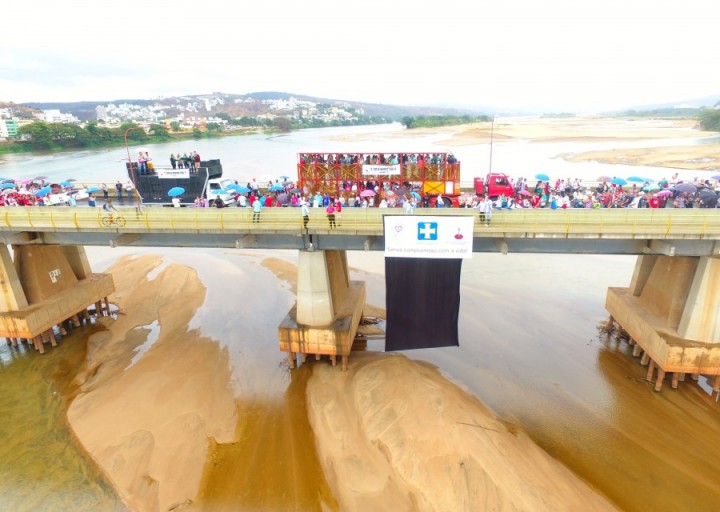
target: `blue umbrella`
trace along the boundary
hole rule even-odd
[[[617,177],[615,177],[610,180],[610,183],[615,184],[613,185],[623,186],[627,184],[627,181],[624,179]]]
[[[240,193],[249,193],[251,190],[249,188],[242,186],[235,186],[238,187],[233,189]]]
[[[0,189],[12,189],[16,188],[15,184],[13,183],[3,183],[1,184],[0,185]]]
[[[95,186],[91,186],[86,189],[86,192],[89,193],[99,192],[101,190],[100,188]]]
[[[279,191],[284,191],[284,187],[283,186],[278,184],[274,184],[267,189],[272,192]]]
[[[632,177],[628,177],[627,180],[629,182],[634,182],[643,183],[648,180],[641,177],[635,176],[630,176]]]
[[[646,192],[651,192],[655,191],[660,190],[660,189],[659,185],[655,184],[650,184],[646,186],[641,189]]]
[[[181,195],[185,193],[185,189],[181,187],[172,187],[168,192],[168,196],[173,197],[181,196]]]
[[[237,192],[241,187],[240,185],[236,184],[232,183],[234,184],[227,185],[226,188]]]
[[[539,173],[535,175],[535,177],[536,179],[542,181],[549,181],[550,179],[548,175],[541,173]]]
[[[417,199],[420,200],[421,198],[420,194],[414,191],[411,191],[410,194]]]
[[[60,182],[60,186],[64,188],[74,187],[74,185],[72,182],[64,181],[62,182]]]
[[[52,191],[51,187],[44,187],[40,189],[34,194],[38,197],[43,197],[47,195]]]

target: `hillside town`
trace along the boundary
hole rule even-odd
[[[231,95],[216,93],[210,95],[192,96],[132,102],[128,101],[97,104],[91,112],[87,109],[84,117],[72,112],[64,112],[58,109],[33,109],[12,104],[0,104],[0,140],[16,139],[20,127],[38,121],[49,123],[80,124],[95,122],[100,126],[115,128],[129,122],[148,127],[153,124],[163,124],[174,130],[191,130],[212,124],[226,129],[234,125],[267,125],[280,117],[308,124],[355,124],[365,117],[363,109],[342,101],[323,103],[299,99],[291,95],[284,98],[264,98],[251,95]]]

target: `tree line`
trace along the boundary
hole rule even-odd
[[[457,125],[481,122],[487,122],[491,121],[491,117],[487,115],[474,116],[466,115],[459,116],[455,115],[439,115],[435,116],[404,116],[401,121],[406,128],[435,127]]]

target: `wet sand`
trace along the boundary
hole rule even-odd
[[[118,278],[120,321],[108,322],[109,334],[91,340],[89,380],[70,412],[71,423],[102,469],[134,510],[163,510],[183,506],[192,510],[612,510],[713,510],[720,497],[720,418],[718,403],[694,382],[657,394],[642,378],[644,371],[625,345],[606,338],[596,327],[607,318],[602,306],[606,287],[629,283],[633,261],[632,257],[480,254],[464,263],[459,347],[380,354],[381,342],[370,342],[367,352],[353,353],[347,373],[330,366],[328,361],[313,362],[291,372],[277,346],[276,327],[293,302],[295,253],[283,251],[254,252],[164,250],[163,263],[147,248],[110,268]],[[369,304],[384,305],[383,253],[349,253],[353,278],[367,281]],[[151,347],[127,370],[137,347],[142,346],[155,317],[161,330]],[[91,261],[109,261],[123,254],[117,250],[91,248]]]

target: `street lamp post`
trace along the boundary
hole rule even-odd
[[[135,179],[135,176],[128,144],[128,133],[133,130],[140,130],[143,128],[137,127],[130,127],[125,130],[124,135],[124,141],[128,159],[129,171],[132,183],[133,183],[133,190],[136,200],[137,205],[136,207],[138,212],[142,211],[141,210],[141,205],[140,198]]]
[[[491,123],[490,145],[489,156],[489,173],[493,172],[492,171],[492,167],[493,147],[494,123],[495,119],[495,115],[493,115]]]

